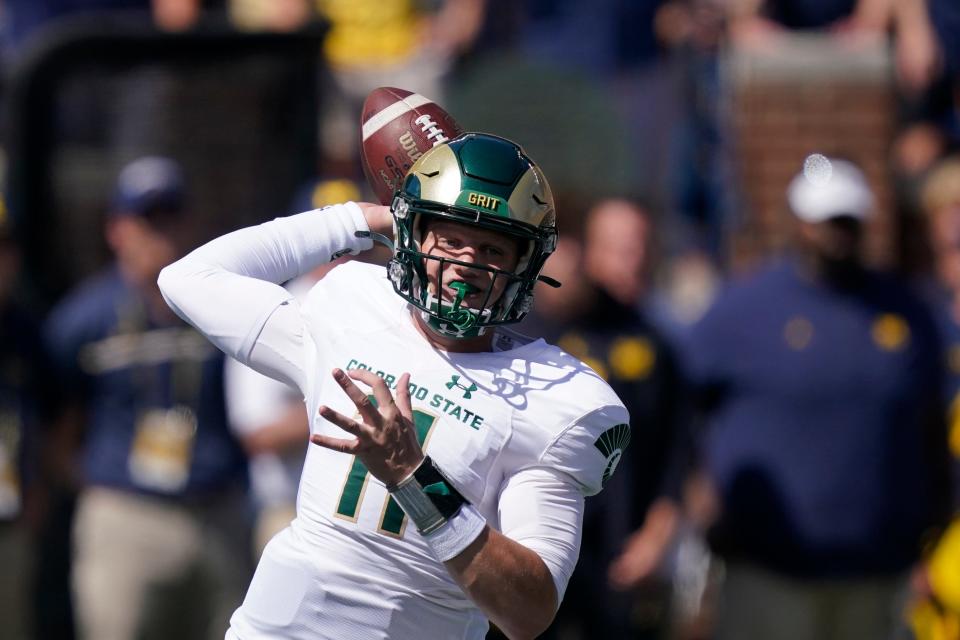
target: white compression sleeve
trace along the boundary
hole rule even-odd
[[[535,551],[548,567],[556,587],[558,603],[562,600],[567,584],[576,564],[580,546],[580,527],[583,515],[584,496],[574,480],[561,472],[543,467],[525,469],[508,478],[500,493],[499,502],[499,516],[501,533]]]
[[[302,381],[298,372],[276,371],[276,359],[265,367],[258,367],[250,360],[251,352],[268,320],[275,315],[286,330],[290,330],[291,312],[297,306],[291,294],[279,285],[347,253],[356,254],[372,247],[372,240],[356,237],[355,232],[369,230],[360,207],[353,202],[275,220],[229,233],[207,243],[164,269],[157,282],[167,303],[179,316],[196,328],[228,355],[259,370],[265,368],[299,385]],[[283,344],[284,357],[294,363],[299,354],[290,352],[296,349],[298,340],[274,340],[274,344]],[[284,313],[274,314],[282,304],[289,306]]]

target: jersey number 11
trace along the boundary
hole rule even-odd
[[[336,511],[337,516],[356,523],[361,504],[370,475],[366,467],[358,458],[354,457],[340,497]],[[392,497],[387,496],[381,514],[378,531],[385,534],[397,537],[402,535],[406,519],[406,515]],[[424,446],[436,422],[437,417],[418,410],[413,410],[413,419],[419,444]]]

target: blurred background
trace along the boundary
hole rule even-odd
[[[549,176],[557,202],[562,245],[546,267],[565,287],[538,292],[537,307],[519,330],[547,336],[607,378],[632,410],[635,440],[611,487],[589,502],[581,564],[549,638],[903,638],[960,639],[960,536],[954,523],[960,442],[953,404],[960,380],[960,3],[946,0],[0,0],[0,566],[0,638],[221,638],[229,611],[240,602],[261,543],[288,520],[306,440],[305,418],[281,389],[263,393],[275,404],[234,409],[258,382],[233,393],[207,359],[156,302],[155,271],[179,254],[228,230],[350,199],[372,199],[359,163],[359,107],[372,88],[391,85],[422,93],[445,107],[468,130],[492,132],[518,141]],[[173,577],[142,560],[152,549],[103,537],[129,520],[103,503],[117,497],[134,499],[141,535],[181,521],[184,540],[203,539],[213,529],[232,571],[207,567],[197,548],[178,547],[184,570]],[[129,605],[139,615],[112,623],[102,609],[121,608],[102,585],[123,569],[100,565],[105,547],[130,551],[123,566],[137,565],[143,593]],[[812,205],[790,186],[806,165],[808,182],[831,172],[838,189],[828,205]],[[143,621],[198,607],[196,593],[211,606],[177,631]],[[770,611],[779,631],[751,625],[757,609]],[[786,260],[802,275],[763,278]],[[848,276],[851,262],[871,279]]]

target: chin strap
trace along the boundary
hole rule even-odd
[[[378,242],[388,247],[392,253],[395,249],[394,244],[392,240],[386,236],[372,231],[355,231],[355,237],[363,239],[369,239],[375,242]]]

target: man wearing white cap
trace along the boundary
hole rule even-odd
[[[863,223],[872,214],[873,198],[864,176],[852,163],[813,156],[787,189],[787,201],[798,224],[794,254],[729,287],[692,331],[685,348],[692,380],[704,403],[703,463],[721,506],[708,535],[712,547],[725,561],[726,571],[718,620],[719,640],[840,640],[890,637],[898,616],[896,600],[910,566],[919,558],[923,534],[944,517],[947,457],[943,407],[939,397],[939,348],[933,321],[921,303],[896,278],[866,269],[860,257]]]
[[[873,213],[873,195],[862,172],[851,162],[837,159],[831,160],[821,155],[809,156],[803,170],[794,177],[787,189],[787,201],[791,211],[799,222],[797,248],[799,253],[804,254],[808,267],[818,271],[826,271],[823,275],[829,278],[853,277],[862,270],[861,244],[863,224]]]

